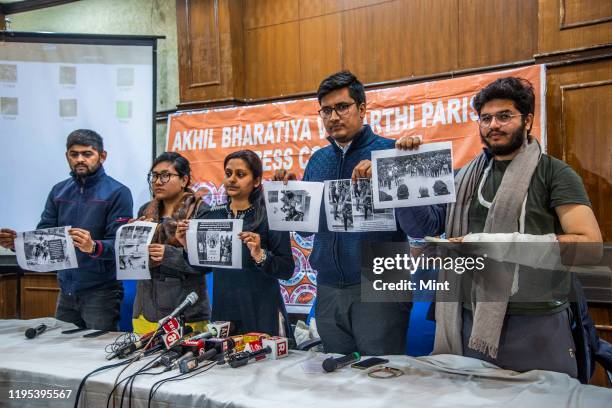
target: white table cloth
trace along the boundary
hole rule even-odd
[[[612,390],[584,385],[564,374],[542,371],[519,373],[498,369],[482,361],[458,356],[445,355],[414,358],[406,356],[388,356],[391,366],[404,370],[405,375],[389,379],[368,378],[366,372],[347,367],[332,373],[307,373],[308,359],[321,359],[321,355],[313,352],[292,352],[288,358],[251,363],[244,367],[233,369],[226,365],[215,367],[190,379],[164,384],[156,394],[153,407],[250,407],[254,408],[289,407],[343,408],[408,407],[533,407],[537,408],[552,407],[612,407]],[[95,339],[82,338],[83,332],[65,336],[59,332],[74,326],[52,319],[2,320],[0,324],[0,407],[73,407],[77,386],[86,374],[110,362],[105,359],[105,346],[113,341],[119,333],[110,333]],[[79,406],[88,408],[105,407],[108,394],[120,369],[116,368],[93,375],[88,381]],[[9,390],[72,389],[70,399],[9,399]],[[174,371],[160,376],[142,376],[135,380],[132,407],[146,407],[149,391],[154,382],[178,373]],[[47,332],[29,341],[24,336],[25,330],[42,322],[61,327]],[[146,359],[135,364],[126,371],[133,372],[151,359]]]

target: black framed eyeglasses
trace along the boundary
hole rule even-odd
[[[523,114],[513,114],[509,112],[499,112],[492,115],[486,114],[481,116],[478,120],[480,127],[485,128],[489,128],[492,123],[494,117],[498,124],[502,125],[506,125],[511,121],[513,117],[519,116],[523,116]]]
[[[180,175],[175,173],[164,172],[160,173],[152,172],[147,175],[147,180],[149,184],[153,184],[157,182],[158,178],[160,180],[162,184],[165,184],[169,182],[172,176],[175,176],[180,177]]]
[[[338,116],[345,116],[348,112],[351,106],[357,104],[354,102],[352,103],[339,103],[333,106],[329,106],[323,107],[318,111],[319,115],[324,119],[329,119],[332,115],[334,110]]]

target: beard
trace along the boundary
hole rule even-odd
[[[96,164],[90,167],[90,166],[85,165],[85,168],[81,167],[74,166],[71,170],[76,174],[78,178],[84,178],[96,172],[101,166],[101,162],[99,160]]]
[[[525,138],[524,132],[525,128],[524,122],[517,130],[510,135],[510,139],[508,143],[504,145],[491,145],[486,136],[481,132],[480,133],[481,141],[488,149],[493,155],[499,156],[503,156],[508,155],[518,150],[524,144]],[[509,135],[506,133],[498,130],[497,133],[501,133],[505,135]],[[491,132],[490,130],[485,134],[487,135]]]

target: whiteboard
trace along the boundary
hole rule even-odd
[[[104,166],[106,173],[128,187],[133,195],[135,210],[150,198],[146,178],[154,153],[155,59],[155,40],[141,41],[131,44],[129,40],[114,38],[106,43],[89,36],[81,37],[74,35],[67,39],[59,40],[53,35],[47,41],[44,35],[0,42],[0,190],[2,194],[0,209],[0,226],[22,231],[32,230],[39,221],[48,194],[53,185],[69,177],[70,170],[65,157],[65,144],[68,133],[81,128],[91,129],[102,135],[108,156]]]

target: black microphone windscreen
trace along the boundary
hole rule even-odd
[[[37,333],[35,329],[33,328],[28,328],[25,333],[26,338],[31,339],[35,337]]]
[[[330,358],[325,359],[322,364],[322,368],[327,372],[331,372],[335,370],[337,367],[337,363],[335,359],[330,357]]]
[[[46,331],[47,327],[45,324],[41,324],[33,328],[28,328],[25,333],[25,336],[29,339],[31,339],[42,333]]]

